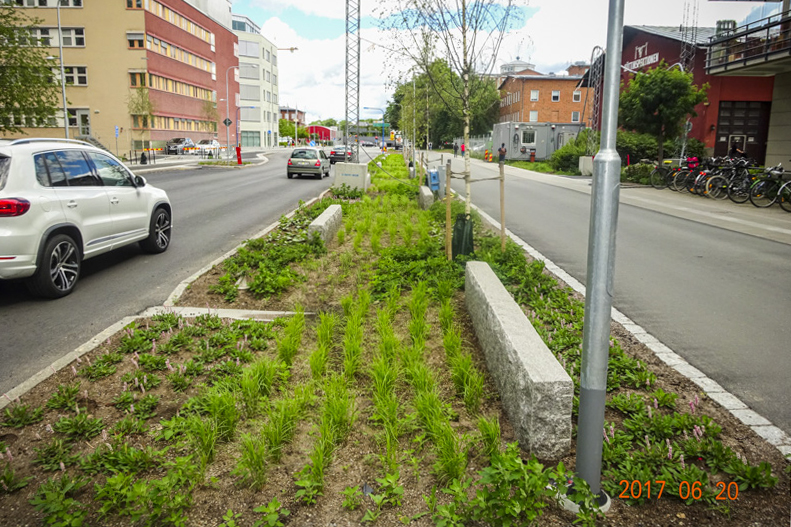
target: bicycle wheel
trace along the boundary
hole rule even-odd
[[[660,168],[655,168],[650,175],[650,181],[652,186],[657,189],[665,189],[668,185],[668,180],[666,175],[664,171],[659,169]]]
[[[734,202],[739,204],[744,203],[749,199],[750,187],[752,182],[751,179],[743,178],[735,180],[729,185],[727,194],[729,199]]]
[[[694,193],[701,196],[706,196],[706,186],[710,176],[708,173],[702,172],[696,178],[693,186],[694,188]]]
[[[686,182],[689,172],[687,171],[678,171],[674,176],[672,182],[672,189],[678,192],[686,188]]]
[[[779,203],[782,209],[788,212],[791,212],[791,180],[782,186],[778,192],[778,196],[777,200]]]
[[[750,191],[749,198],[750,202],[755,206],[761,208],[766,208],[772,205],[777,198],[780,184],[777,180],[771,179],[760,181],[753,185]]]
[[[724,176],[719,175],[709,178],[706,184],[706,196],[716,200],[722,200],[728,197],[727,190],[728,192],[728,180]]]

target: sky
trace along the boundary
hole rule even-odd
[[[307,122],[326,118],[345,119],[345,0],[233,0],[233,12],[247,16],[261,27],[261,34],[281,48],[298,47],[294,52],[278,51],[279,105],[295,106],[307,112]],[[592,49],[597,45],[605,48],[608,16],[608,0],[516,0],[523,15],[518,27],[506,34],[496,59],[496,72],[503,63],[519,58],[535,65],[536,70],[543,73],[562,72],[571,64],[578,61],[589,62]],[[377,10],[381,0],[360,0],[361,12],[360,118],[381,118],[381,111],[362,108],[384,108],[393,93],[395,80],[407,78],[405,61],[395,60],[387,47],[393,43],[380,28]],[[695,0],[625,0],[624,24],[629,25],[680,26],[685,18],[685,11],[691,14]],[[698,27],[714,27],[718,19],[742,21],[759,2],[698,0]]]

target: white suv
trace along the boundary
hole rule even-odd
[[[146,252],[161,253],[167,249],[171,240],[171,204],[165,191],[148,185],[143,177],[134,175],[115,157],[85,142],[61,139],[20,139],[11,141],[0,140],[0,279],[27,278],[28,289],[39,296],[58,298],[71,293],[79,277],[81,261],[137,241]]]

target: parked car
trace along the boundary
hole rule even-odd
[[[143,177],[134,175],[114,156],[81,140],[39,139],[0,140],[0,276],[0,280],[25,279],[31,292],[42,297],[57,298],[71,294],[79,278],[82,261],[138,241],[145,252],[161,253],[168,249],[171,241],[172,219],[171,204],[165,191],[147,184]]]
[[[351,148],[349,148],[344,145],[334,145],[331,149],[329,158],[332,165],[337,162],[345,162],[352,158],[352,153]]]
[[[323,149],[315,147],[301,147],[293,150],[287,163],[287,176],[290,180],[294,175],[311,175],[318,179],[329,175],[330,169],[330,161]]]
[[[215,139],[204,139],[197,142],[196,149],[191,151],[192,154],[208,155],[209,152],[216,156],[219,152],[221,147],[220,143]]]
[[[189,138],[176,138],[169,140],[166,144],[166,154],[184,154],[186,148],[195,148],[195,143]]]
[[[362,147],[374,147],[375,145],[375,143],[370,141],[365,141],[361,142],[361,144]]]

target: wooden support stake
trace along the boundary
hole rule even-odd
[[[500,161],[499,165],[500,181],[500,212],[501,234],[501,252],[505,252],[506,241],[505,230],[505,222],[504,199],[504,163]]]
[[[451,160],[449,159],[446,165],[446,182],[445,189],[446,211],[446,250],[448,261],[452,260],[452,246],[451,223],[451,201],[452,197],[451,190]]]

